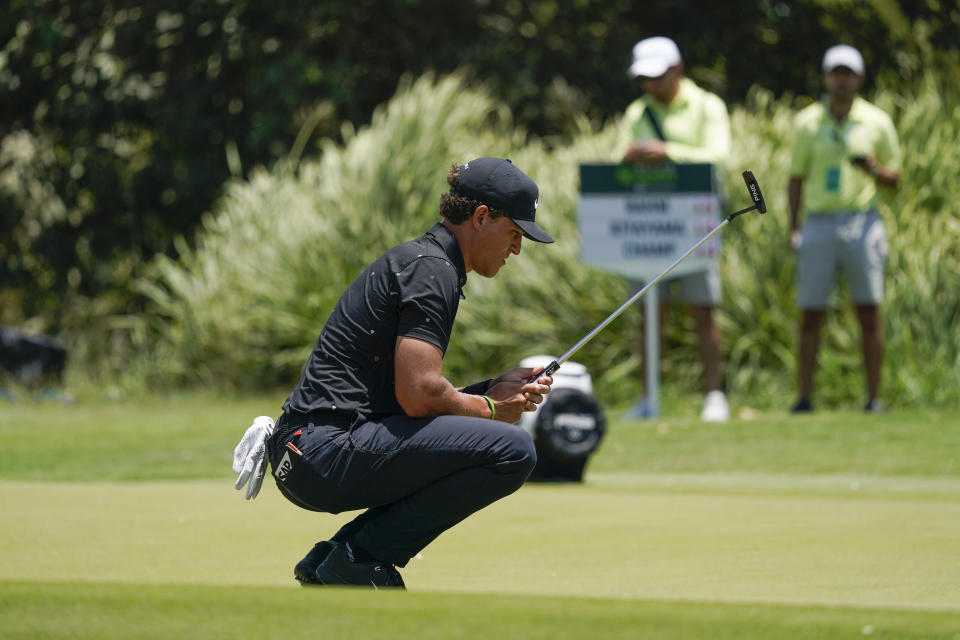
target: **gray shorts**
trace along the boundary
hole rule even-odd
[[[809,215],[801,234],[801,243],[797,250],[796,272],[798,306],[802,309],[826,309],[829,296],[835,285],[837,273],[842,272],[849,286],[852,302],[857,305],[879,305],[883,298],[884,265],[888,249],[887,235],[881,218],[875,210],[861,213],[840,212]]]
[[[679,299],[691,305],[698,306],[713,307],[718,305],[721,299],[721,283],[717,266],[714,262],[707,270],[690,274],[672,279],[662,281],[658,284],[657,291],[660,301],[667,301]],[[630,279],[629,288],[632,295],[641,290],[645,284],[643,281]]]

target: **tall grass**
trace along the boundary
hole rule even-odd
[[[960,179],[960,101],[955,86],[949,99],[944,96],[944,89],[934,76],[928,74],[918,95],[903,98],[888,92],[878,96],[878,101],[890,110],[895,104],[899,113],[898,128],[905,143],[903,185],[883,211],[891,238],[886,326],[888,330],[889,350],[887,385],[892,395],[957,404],[960,393]]]
[[[508,108],[454,76],[437,79],[429,76],[404,82],[394,99],[378,111],[369,127],[348,134],[342,147],[327,143],[320,158],[256,171],[249,180],[233,181],[207,220],[196,249],[183,248],[180,260],[159,259],[139,287],[153,302],[152,312],[140,318],[141,326],[153,327],[151,350],[164,354],[154,372],[165,381],[261,386],[295,379],[325,319],[342,290],[368,262],[393,245],[422,233],[435,221],[448,165],[482,155],[509,157],[536,179],[542,192],[538,219],[559,241],[549,246],[529,244],[493,281],[471,274],[444,369],[455,384],[493,375],[533,353],[561,354],[621,303],[627,292],[623,279],[581,264],[577,231],[578,162],[610,160],[617,122],[596,131],[584,122],[571,144],[551,150],[513,126]],[[902,188],[881,207],[891,238],[885,321],[889,336],[884,395],[896,403],[957,403],[960,376],[957,323],[960,306],[960,225],[956,212],[960,160],[953,150],[960,125],[958,101],[942,98],[932,76],[909,98],[881,90],[874,99],[895,114],[906,153]],[[794,387],[797,310],[794,303],[793,260],[787,250],[786,188],[795,101],[755,89],[746,105],[731,112],[735,143],[730,175],[752,167],[763,187],[770,212],[763,218],[742,218],[725,229],[723,264],[724,298],[719,316],[726,348],[728,388],[734,395],[756,404],[787,403]],[[863,396],[858,331],[842,292],[832,299],[818,377],[822,403],[848,402]],[[621,401],[638,390],[637,313],[634,308],[576,355],[593,373],[598,393],[607,402]],[[662,376],[668,385],[697,390],[699,370],[690,319],[679,313],[667,326]],[[742,183],[733,178],[726,184],[731,208],[747,201]]]

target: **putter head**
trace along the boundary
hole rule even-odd
[[[742,175],[755,206],[759,213],[763,214],[767,211],[764,199],[758,183],[751,170],[748,169],[744,171]]]

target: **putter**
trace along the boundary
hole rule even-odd
[[[749,169],[741,173],[745,182],[753,202],[751,206],[729,214],[722,222],[628,300],[559,358],[553,361],[540,373],[533,377],[531,381],[543,375],[550,375],[554,372],[575,353],[620,315],[631,305],[643,296],[649,289],[655,285],[666,275],[736,217],[756,209],[761,214],[766,213],[766,205],[759,184]]]

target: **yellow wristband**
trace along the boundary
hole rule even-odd
[[[485,399],[490,409],[491,413],[490,419],[492,420],[495,419],[495,409],[494,404],[491,398],[485,395],[480,396]]]

